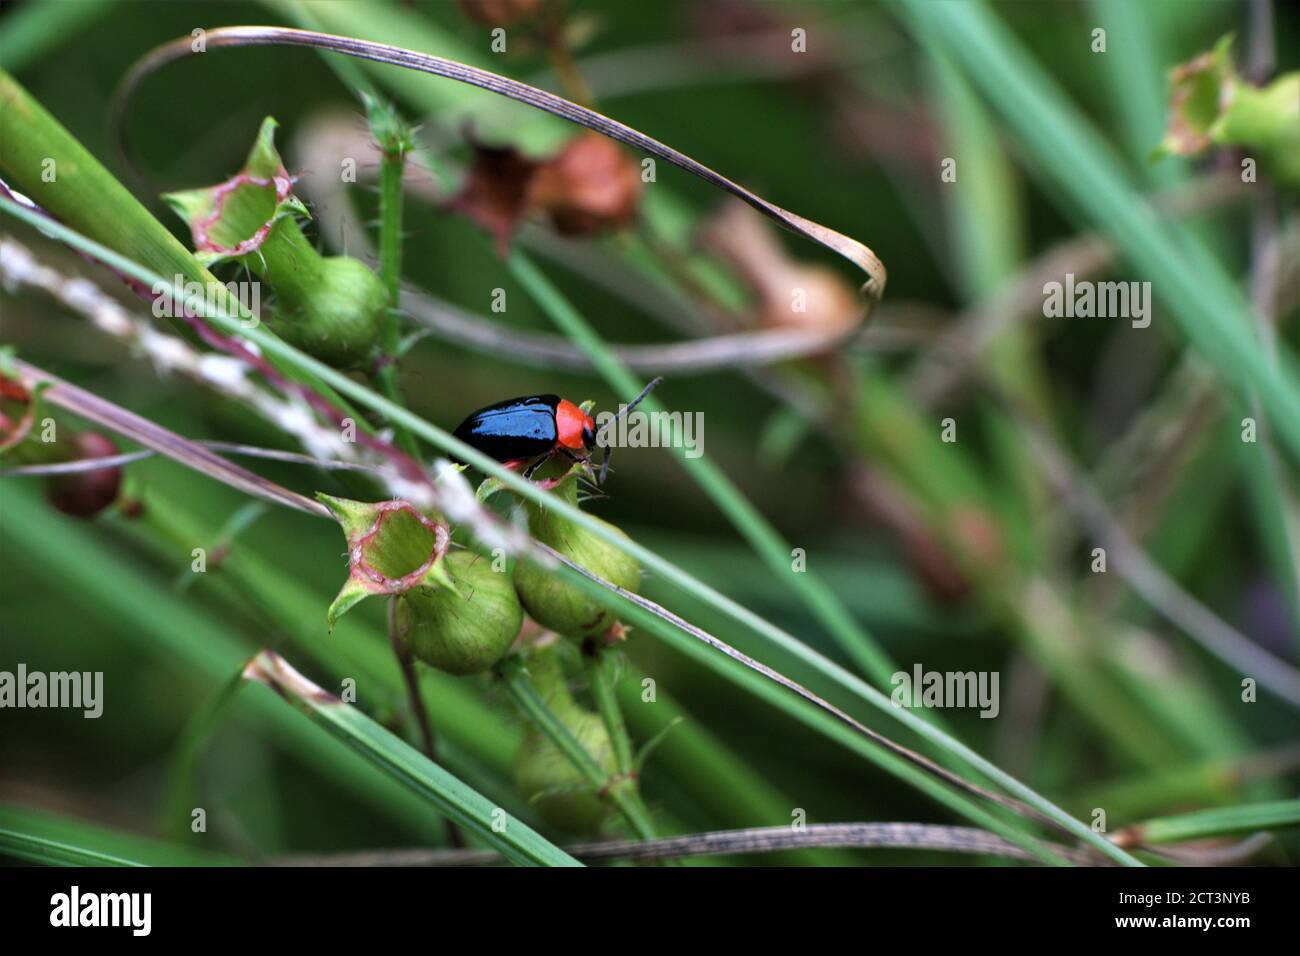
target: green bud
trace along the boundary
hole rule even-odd
[[[381,280],[361,261],[347,256],[323,257],[304,236],[298,220],[311,218],[306,206],[292,194],[292,180],[274,146],[275,119],[267,117],[242,170],[231,179],[211,187],[168,194],[163,197],[190,227],[198,260],[208,267],[226,261],[240,262],[268,284],[275,294],[274,312],[263,316],[271,329],[289,343],[336,367],[349,368],[363,363],[377,344],[388,306],[387,293]]]
[[[545,628],[579,639],[602,635],[617,623],[612,613],[581,590],[553,572],[522,564],[516,568],[514,582],[521,603],[530,616]],[[640,585],[640,568],[635,559],[590,531],[577,525],[553,511],[528,501],[527,506],[530,534],[570,560],[625,590],[637,592]],[[577,507],[577,469],[559,481],[554,493]],[[621,530],[606,522],[601,523],[625,538]]]
[[[610,806],[566,756],[545,736],[534,728],[529,730],[515,760],[515,779],[521,793],[550,825],[574,833],[595,833],[601,830],[611,813]],[[599,715],[580,706],[574,699],[567,686],[555,644],[537,649],[528,657],[527,669],[533,685],[554,714],[608,775],[613,776],[617,768],[610,737]]]
[[[507,652],[521,629],[523,614],[508,571],[497,572],[492,569],[491,561],[473,552],[458,551],[448,555],[443,562],[450,582],[447,586],[414,588],[399,597],[396,615],[397,637],[417,658],[434,667],[454,675],[477,674],[493,667]]]
[[[366,111],[370,132],[381,152],[391,156],[400,156],[414,151],[417,144],[415,129],[403,120],[393,103],[382,98],[372,96],[364,92],[360,93]]]
[[[376,345],[386,308],[387,294],[377,276],[362,261],[348,257],[320,257],[305,239],[295,222],[283,224],[273,231],[264,276],[277,292],[276,312],[269,323],[271,329],[291,344],[335,367],[350,368],[363,364]]]

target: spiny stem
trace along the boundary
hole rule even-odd
[[[399,311],[402,262],[403,177],[406,157],[410,147],[410,131],[391,105],[366,97],[372,130],[381,148],[379,254],[380,276],[387,293],[388,305],[381,333],[381,353],[375,367],[375,377],[386,397],[400,405],[402,400],[396,364],[400,341]],[[419,458],[418,446],[412,434],[402,425],[393,423],[397,445],[413,457]]]
[[[384,150],[381,154],[380,177],[380,219],[379,252],[380,277],[388,294],[389,307],[382,333],[383,348],[387,356],[394,356],[399,342],[398,309],[400,305],[401,249],[401,234],[403,213],[402,194],[402,179],[405,162],[405,152],[399,148],[395,150]]]

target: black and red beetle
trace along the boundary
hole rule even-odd
[[[531,461],[525,473],[526,478],[549,458],[559,454],[576,461],[586,460],[597,444],[605,448],[599,480],[604,481],[612,449],[599,440],[613,422],[607,423],[598,433],[594,418],[577,405],[558,396],[549,394],[517,397],[490,405],[472,412],[453,432],[455,437],[509,468],[517,468]],[[619,409],[616,420],[639,404],[663,379],[657,377],[630,403]]]

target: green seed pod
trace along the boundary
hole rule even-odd
[[[275,228],[264,248],[267,263],[262,275],[276,291],[276,309],[268,324],[275,333],[294,346],[337,368],[353,368],[363,363],[375,347],[386,309],[387,294],[380,279],[361,261],[350,257],[320,257],[306,240],[296,222],[283,222]]]
[[[1198,155],[1213,147],[1240,147],[1250,159],[1258,158],[1262,167],[1270,170],[1279,182],[1293,189],[1300,188],[1300,70],[1278,76],[1265,86],[1254,86],[1238,73],[1232,58],[1233,36],[1228,34],[1211,49],[1174,68],[1170,74],[1169,120],[1165,137],[1155,153],[1157,158],[1166,155]]]
[[[552,572],[522,564],[516,568],[514,582],[521,603],[530,616],[545,628],[579,639],[601,635],[615,623],[614,614],[576,587]],[[618,586],[632,592],[640,590],[640,568],[636,560],[590,531],[551,511],[528,501],[529,529],[532,535],[572,561]],[[555,487],[555,493],[577,507],[577,473],[572,472]],[[625,538],[621,530],[606,522],[601,523]]]
[[[306,206],[292,193],[293,180],[274,146],[275,120],[265,119],[243,169],[229,180],[211,187],[167,194],[164,198],[190,227],[197,257],[206,267],[233,260],[244,265],[265,282],[275,294],[274,310],[267,309],[262,317],[273,331],[289,343],[340,369],[359,366],[370,356],[378,340],[389,302],[383,282],[360,260],[344,256],[324,257],[304,235],[298,220],[311,218]]]
[[[515,759],[515,779],[521,793],[550,825],[574,833],[590,834],[600,831],[612,812],[609,805],[561,750],[536,729],[530,729]],[[616,762],[609,735],[600,716],[577,705],[566,685],[556,646],[538,649],[528,659],[528,669],[533,685],[562,723],[608,775],[616,773]]]
[[[520,630],[523,614],[508,572],[493,572],[490,560],[472,552],[459,551],[448,554],[443,563],[451,581],[451,586],[414,588],[397,599],[396,624],[398,638],[417,658],[434,667],[454,675],[465,675],[483,672],[496,664],[507,652]]]

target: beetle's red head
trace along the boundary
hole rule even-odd
[[[561,400],[555,410],[557,434],[557,442],[560,446],[576,451],[592,448],[595,442],[595,423],[593,418],[576,405],[566,400]]]

